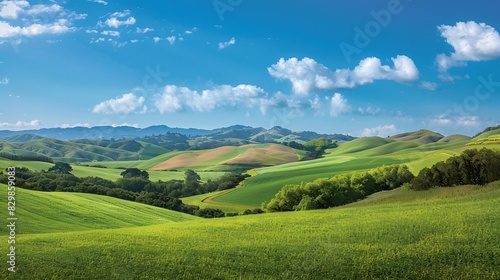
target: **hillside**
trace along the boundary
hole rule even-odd
[[[53,160],[72,162],[95,161],[126,160],[148,159],[161,154],[168,152],[168,150],[153,144],[129,140],[116,141],[104,140],[97,141],[91,140],[76,140],[68,141],[46,138],[35,139],[24,142],[0,142],[0,148],[1,156],[6,158],[23,157],[28,159],[49,158]],[[10,139],[19,140],[15,136]]]
[[[199,171],[209,170],[218,171],[227,171],[248,169],[257,167],[277,165],[292,162],[298,161],[299,157],[295,151],[291,148],[286,146],[275,144],[251,144],[238,147],[232,146],[228,146],[207,150],[193,151],[189,151],[181,153],[177,152],[166,154],[150,160],[150,162],[157,163],[149,169],[154,170],[163,170],[184,169],[188,168]],[[165,161],[157,162],[164,157]]]
[[[485,187],[467,186],[418,192],[407,190],[400,190],[378,194],[358,203],[332,209],[245,216],[131,228],[50,234],[21,234],[17,237],[23,249],[17,253],[21,262],[15,276],[2,269],[0,276],[4,279],[121,279],[137,277],[148,279],[336,279],[498,279],[500,263],[497,246],[491,245],[500,243],[498,228],[498,201],[500,197],[500,184],[496,182]]]
[[[43,192],[33,191],[16,188],[16,200],[18,204],[16,214],[19,221],[18,234],[50,233],[102,229],[123,228],[195,220],[199,219],[198,217],[157,207],[110,197],[91,194],[52,192]],[[7,206],[7,191],[1,191],[0,198],[1,203]],[[7,190],[7,185],[1,184],[2,189]],[[0,235],[5,235],[6,231],[2,231]]]
[[[417,142],[422,144],[426,144],[436,142],[443,138],[444,138],[444,136],[438,133],[431,131],[423,129],[421,129],[421,130],[413,132],[404,133],[392,136],[389,138],[399,141],[410,141]]]
[[[455,135],[450,135],[442,138],[437,142],[443,142],[447,143],[454,142],[466,141],[471,140],[471,137],[459,134],[453,134]]]
[[[467,148],[468,140],[462,137],[452,136],[449,141],[438,141],[444,137],[432,132],[423,130],[415,132],[402,134],[392,138],[370,137],[363,137],[350,141],[340,143],[337,148],[329,149],[323,158],[310,161],[291,163],[270,167],[255,168],[256,175],[248,179],[243,187],[216,197],[210,200],[215,203],[241,205],[247,205],[247,208],[258,207],[265,201],[270,201],[279,190],[287,184],[298,184],[311,181],[318,178],[327,178],[342,173],[364,170],[383,165],[398,164],[407,164],[412,172],[416,175],[422,169],[459,153]],[[431,140],[436,142],[425,143]]]

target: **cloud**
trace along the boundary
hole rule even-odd
[[[389,124],[391,125],[384,125],[382,126],[380,125],[376,127],[372,128],[365,128],[362,133],[361,135],[365,137],[374,136],[385,137],[393,135],[399,132],[399,131],[394,124]]]
[[[129,16],[131,12],[130,10],[125,10],[122,12],[118,12],[112,13],[108,19],[107,18],[103,25],[103,23],[99,21],[98,25],[102,27],[107,25],[108,27],[117,28],[124,25],[133,25],[136,23],[136,19],[133,17],[128,17],[128,18],[124,20],[120,20],[120,18],[123,18]]]
[[[438,86],[438,84],[436,83],[426,81],[422,81],[419,86],[420,88],[432,91],[436,90]]]
[[[437,55],[435,64],[436,63],[440,72],[444,72],[453,67],[461,67],[466,66],[466,61],[485,61],[500,58],[500,35],[494,28],[484,23],[477,23],[473,21],[466,22],[457,22],[454,26],[444,25],[438,26],[438,30],[441,32],[441,36],[445,38],[447,43],[451,45],[454,50],[449,56],[442,54]]]
[[[29,2],[25,1],[3,1],[1,2],[0,3],[0,17],[10,19],[17,19],[20,13],[21,14],[24,10],[24,8],[26,8],[30,6]]]
[[[22,1],[15,0],[11,1],[4,1],[0,2],[0,17],[7,20],[0,20],[0,38],[10,38],[24,36],[37,36],[47,34],[61,34],[77,30],[72,26],[74,20],[84,19],[87,15],[85,14],[79,14],[68,10],[57,4],[47,5],[39,4],[31,6],[28,1]],[[21,15],[27,15],[24,17]]]
[[[57,4],[49,5],[38,4],[33,6],[28,10],[25,12],[30,15],[34,15],[46,13],[48,14],[53,13],[61,12],[63,9],[63,7]]]
[[[433,127],[445,127],[466,128],[475,128],[480,127],[482,123],[478,116],[451,116],[444,114],[432,118],[429,122],[429,125]]]
[[[156,43],[162,40],[160,37],[155,37],[154,36],[153,41]]]
[[[335,93],[332,97],[330,101],[330,115],[335,117],[341,114],[351,111],[351,107],[348,103],[347,99],[345,99],[343,95],[339,93]]]
[[[125,20],[120,20],[115,17],[108,18],[105,22],[106,25],[113,28],[117,28],[124,25],[133,25],[136,23],[136,19],[134,17],[130,17]]]
[[[123,124],[110,124],[111,127],[130,127],[139,128],[139,125],[137,124],[121,123]]]
[[[138,27],[136,29],[136,33],[145,34],[143,33],[152,32],[155,30],[153,28],[149,28],[147,27],[143,29],[142,29]]]
[[[11,129],[30,128],[38,127],[42,124],[41,123],[40,121],[36,119],[29,122],[18,121],[15,123],[8,123],[6,122],[0,123],[0,128],[5,129]]]
[[[465,117],[460,117],[456,120],[456,124],[461,127],[477,127],[481,126],[481,121],[480,121],[478,116],[463,116]]]
[[[102,35],[106,35],[115,37],[119,37],[120,36],[120,32],[116,31],[105,30],[101,32]]]
[[[370,106],[369,106],[365,108],[358,107],[356,111],[360,114],[363,115],[374,115],[372,116],[378,115],[382,113],[383,113],[382,109],[379,107],[374,108]]]
[[[173,45],[175,43],[176,37],[177,36],[170,36],[166,38],[167,42],[168,40],[170,44]]]
[[[219,46],[219,49],[223,49],[235,44],[236,42],[235,38],[233,37],[229,40],[231,41],[225,42],[220,42],[218,46]]]
[[[55,22],[50,24],[34,24],[24,27],[12,26],[8,23],[0,21],[0,38],[7,38],[19,36],[36,36],[46,34],[61,34],[76,30],[77,29],[73,27],[69,27],[69,22],[65,19],[60,19]]]
[[[146,113],[147,107],[143,105],[145,100],[144,97],[136,97],[133,93],[128,93],[119,97],[102,102],[96,105],[93,109],[93,113],[104,114],[121,114],[142,113]]]
[[[103,5],[107,5],[108,3],[108,2],[101,0],[86,0],[89,2],[98,3]]]
[[[63,124],[62,123],[61,128],[69,128],[82,127],[89,128],[92,126],[88,123],[77,123],[73,125],[67,124]]]
[[[106,41],[105,40],[105,38],[101,38],[103,37],[100,38],[96,38],[98,39],[92,38],[90,42],[93,43],[97,43]]]
[[[116,12],[111,14],[110,16],[113,17],[121,18],[129,16],[131,13],[131,11],[127,9],[122,12]]]
[[[8,85],[9,83],[9,79],[6,77],[2,78],[0,81],[0,85]]]
[[[414,63],[409,57],[403,55],[399,55],[395,58],[391,58],[393,63],[393,67],[382,65],[380,59],[375,57],[369,57],[362,60],[353,70],[347,69],[338,69],[333,71],[311,59],[306,57],[299,61],[296,57],[286,60],[282,58],[275,64],[267,69],[270,75],[280,80],[289,80],[292,84],[293,93],[300,95],[308,95],[312,92],[319,90],[331,90],[341,88],[353,88],[365,84],[372,83],[376,80],[391,80],[402,83],[411,82],[417,80],[419,76],[419,72]]]
[[[223,85],[215,86],[211,89],[204,90],[200,92],[184,87],[180,87],[173,85],[169,85],[165,86],[161,95],[157,96],[155,104],[160,113],[171,113],[179,111],[185,108],[189,108],[198,112],[209,112],[218,107],[229,106],[235,106],[242,104],[251,107],[261,105],[261,99],[266,95],[264,90],[253,85],[248,85],[242,84],[235,87],[228,85]]]
[[[178,87],[174,85],[168,85],[164,87],[163,94],[155,101],[155,105],[161,113],[171,113],[179,111],[184,107],[181,102],[181,98],[194,94],[196,94],[186,87]]]
[[[135,39],[130,40],[131,43],[135,43],[139,42],[139,40]]]

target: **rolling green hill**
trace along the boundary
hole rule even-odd
[[[65,141],[47,138],[43,138],[24,142],[0,142],[0,151],[3,157],[18,156],[29,158],[34,158],[42,156],[49,157],[57,161],[75,162],[98,161],[125,160],[131,160],[148,159],[161,154],[168,152],[168,150],[153,144],[131,140],[115,141],[103,140],[99,141],[95,140],[79,140]]]
[[[267,167],[255,169],[258,174],[248,179],[243,187],[216,197],[211,201],[227,204],[247,205],[247,208],[260,206],[263,202],[268,201],[286,184],[297,184],[310,181],[319,178],[331,177],[337,174],[369,169],[382,165],[399,164],[403,163],[407,164],[415,175],[422,169],[459,153],[467,148],[468,138],[457,136],[452,136],[448,139],[444,139],[442,135],[426,130],[419,131],[397,135],[392,138],[370,137],[365,137],[342,143],[336,148],[327,150],[323,158],[311,161],[284,164],[272,167]]]
[[[458,142],[471,140],[471,137],[459,134],[453,134],[455,135],[450,135],[440,139],[438,142],[447,142],[445,143],[454,142]]]
[[[106,196],[90,194],[55,192],[44,192],[34,191],[16,188],[16,216],[18,220],[17,234],[23,234],[48,233],[118,228],[142,226],[200,219],[198,217],[170,210]],[[7,185],[1,184],[0,200],[3,205],[7,205]],[[5,235],[7,231],[1,231],[0,235]]]
[[[444,136],[438,133],[431,131],[423,129],[417,131],[400,134],[389,137],[398,141],[412,141],[420,143],[425,144],[436,142],[443,138],[444,138]]]
[[[498,224],[498,202],[500,198],[500,183],[496,182],[484,187],[468,186],[417,192],[403,189],[377,194],[364,201],[342,207],[323,210],[254,215],[220,219],[198,220],[141,227],[44,234],[20,234],[16,237],[19,243],[17,272],[9,274],[5,268],[0,273],[1,279],[263,279],[497,279],[500,274],[500,252],[496,244],[500,244],[500,228]],[[56,219],[60,215],[50,212]]]

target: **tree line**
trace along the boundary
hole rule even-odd
[[[321,178],[308,183],[285,185],[265,207],[269,211],[273,212],[278,211],[290,211],[320,209],[343,205],[349,203],[354,202],[378,191],[394,189],[399,187],[405,183],[409,183],[414,176],[405,165],[392,165],[390,166],[383,166],[367,171],[362,171],[349,174],[342,174],[334,176],[330,178]]]
[[[452,157],[445,161],[439,162],[434,165],[430,168],[423,168],[420,172],[411,182],[411,187],[416,190],[426,190],[432,187],[447,187],[461,185],[483,185],[495,181],[500,180],[500,152],[484,148],[480,150],[474,149],[466,150],[460,155]]]

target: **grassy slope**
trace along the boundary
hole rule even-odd
[[[490,130],[492,131],[485,132],[473,138],[473,140],[476,140],[486,138],[490,136],[497,135],[499,135],[500,133],[500,129],[496,129],[494,130]]]
[[[79,177],[95,176],[114,181],[121,177],[120,173],[124,171],[123,169],[107,168],[100,168],[96,167],[72,165],[73,169],[72,173],[76,176]],[[41,170],[47,170],[54,165],[50,163],[31,161],[14,161],[0,158],[0,170],[5,170],[8,166],[26,167],[32,170],[40,171]],[[184,171],[147,171],[150,175],[150,180],[155,182],[159,180],[166,181],[174,179],[180,180],[184,180]],[[206,181],[209,179],[213,180],[225,174],[225,172],[199,172],[202,181]]]
[[[256,169],[259,174],[248,179],[243,188],[234,191],[214,199],[215,201],[248,205],[251,207],[260,207],[261,203],[265,201],[269,201],[285,184],[291,184],[310,181],[323,177],[330,177],[342,173],[371,168],[385,164],[400,163],[398,159],[382,157],[375,157],[367,159],[363,158],[359,159],[347,156],[339,156],[337,157],[328,157],[312,161],[308,161],[281,165],[273,167]]]
[[[482,148],[482,145],[466,146],[468,142],[467,137],[459,136],[453,136],[435,143],[427,143],[431,137],[436,140],[443,136],[424,130],[408,134],[404,134],[394,138],[366,137],[343,143],[337,148],[328,150],[324,158],[312,161],[292,163],[266,168],[255,169],[260,174],[249,179],[242,188],[215,198],[213,201],[217,202],[243,204],[252,207],[260,206],[262,202],[268,201],[286,184],[294,184],[311,181],[317,178],[328,177],[341,173],[373,168],[382,165],[401,163],[406,163],[415,175],[422,169],[444,160],[459,153],[468,148]],[[498,149],[497,145],[484,145],[493,149]],[[487,133],[491,138],[492,132]],[[496,133],[500,133],[499,129]]]
[[[75,193],[49,192],[39,192],[16,188],[16,200],[17,234],[49,233],[88,230],[95,229],[106,229],[161,224],[180,221],[196,220],[198,217],[147,205],[99,195]],[[0,198],[1,204],[7,206],[7,185],[1,184]],[[6,231],[2,230],[0,234],[5,235]]]
[[[421,192],[403,190],[370,198],[368,206],[361,203],[325,210],[258,215],[122,229],[50,234],[19,235],[18,272],[7,277],[6,269],[0,271],[0,277],[10,279],[70,279],[132,279],[137,276],[146,279],[398,279],[498,279],[500,272],[500,232],[498,205],[500,198],[500,182],[483,188],[473,187],[445,188]]]

